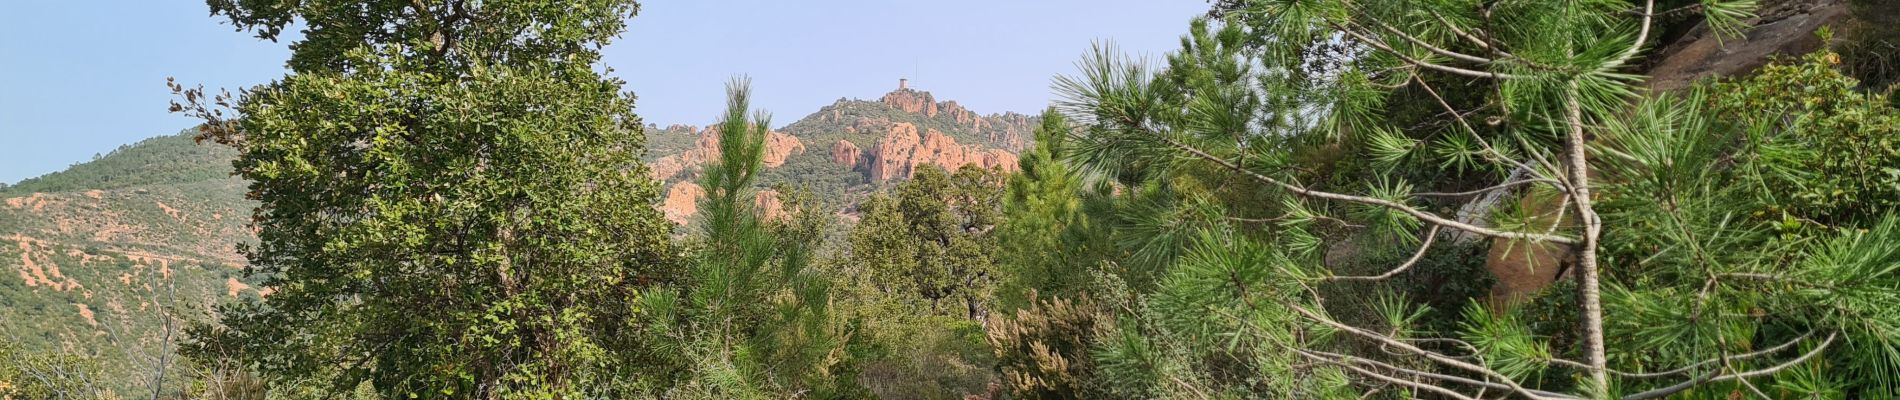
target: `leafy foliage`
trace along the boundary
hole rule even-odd
[[[1758,211],[1828,225],[1874,220],[1900,205],[1900,110],[1893,107],[1886,94],[1857,92],[1858,83],[1836,68],[1841,58],[1832,52],[1816,52],[1797,62],[1770,64],[1751,76],[1711,87],[1710,112],[1726,116],[1712,129],[1748,132],[1747,142],[1759,153],[1760,165],[1755,167],[1765,187],[1780,188],[1771,192],[1786,199],[1769,199],[1781,207]]]
[[[69,397],[78,398],[102,398],[107,394],[101,386],[98,366],[92,362],[56,352],[36,352],[28,351],[11,342],[0,342],[0,360],[7,360],[6,365],[0,365],[0,398],[13,399],[44,399]]]
[[[384,396],[563,397],[608,393],[646,384],[650,346],[618,333],[638,324],[643,286],[674,280],[667,224],[650,205],[658,190],[636,158],[642,139],[630,96],[593,69],[598,52],[637,8],[632,2],[452,1],[429,5],[392,1],[343,6],[329,2],[270,3],[213,1],[212,12],[269,39],[294,20],[311,22],[289,61],[293,74],[245,93],[235,102],[176,87],[186,102],[175,109],[209,118],[203,136],[239,149],[236,170],[251,183],[261,244],[246,251],[254,270],[280,291],[264,300],[225,308],[223,324],[195,330],[204,343],[237,345],[229,350],[275,382],[325,381],[341,392],[367,381]],[[235,119],[221,119],[223,104],[233,104]],[[225,350],[198,346],[200,354]]]
[[[1608,238],[1608,257],[1630,266],[1616,273],[1621,284],[1608,307],[1633,319],[1613,326],[1612,332],[1646,339],[1634,342],[1627,363],[1646,369],[1814,340],[1846,346],[1799,364],[1806,371],[1836,371],[1825,375],[1786,372],[1758,379],[1763,391],[1774,396],[1889,397],[1897,367],[1886,312],[1866,305],[1885,301],[1894,284],[1890,248],[1867,241],[1893,230],[1891,184],[1867,173],[1896,161],[1887,138],[1895,110],[1880,96],[1851,92],[1856,82],[1834,70],[1836,55],[1820,51],[1795,63],[1770,65],[1748,78],[1706,84],[1678,97],[1662,96],[1639,105],[1630,119],[1612,126],[1603,151],[1616,156],[1604,163],[1606,175],[1616,177],[1606,215],[1629,223]],[[1731,368],[1768,367],[1776,361],[1748,359]],[[1687,321],[1670,324],[1637,322],[1650,320]]]
[[[997,223],[997,188],[1002,182],[993,172],[967,166],[951,175],[933,166],[920,166],[911,180],[898,184],[892,196],[875,195],[860,206],[863,218],[850,237],[853,262],[866,268],[883,291],[894,293],[920,311],[980,320],[986,312],[983,305],[990,295],[995,277],[993,255],[994,239],[989,233]]]
[[[846,253],[832,263],[827,275],[840,277],[845,311],[864,324],[867,341],[862,357],[864,364],[860,380],[878,398],[957,398],[964,394],[980,394],[991,390],[993,361],[980,324],[990,312],[998,272],[994,255],[1002,180],[995,172],[968,166],[951,175],[933,166],[919,166],[913,178],[897,184],[890,194],[874,194],[858,206],[861,218],[848,234]]]

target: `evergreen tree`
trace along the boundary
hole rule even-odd
[[[763,111],[747,119],[751,93],[748,80],[738,79],[728,85],[728,112],[716,126],[719,142],[719,158],[706,166],[700,180],[709,190],[701,205],[704,220],[690,286],[685,288],[691,308],[679,311],[672,300],[655,301],[653,309],[665,320],[684,320],[685,324],[660,333],[683,343],[681,356],[694,366],[689,380],[666,390],[667,395],[700,398],[775,398],[805,396],[824,398],[863,397],[862,389],[850,377],[852,362],[846,348],[851,337],[850,326],[834,318],[830,310],[829,279],[808,268],[831,217],[810,202],[809,194],[788,193],[783,204],[787,217],[771,221],[758,209],[755,182],[763,165],[764,146],[771,122]],[[676,296],[670,292],[657,295],[655,299]]]
[[[889,194],[874,194],[858,206],[862,218],[848,235],[849,250],[838,273],[851,283],[852,312],[865,324],[869,343],[861,380],[879,398],[953,399],[989,391],[993,382],[991,351],[984,343],[983,323],[989,315],[998,274],[994,255],[1001,177],[993,171],[967,166],[952,174],[932,165],[919,165],[911,178],[896,185]]]
[[[1085,290],[1100,263],[1117,253],[1094,217],[1085,210],[1085,202],[1099,201],[1101,196],[1091,190],[1078,172],[1062,161],[1068,137],[1074,129],[1060,113],[1050,108],[1042,114],[1034,147],[1024,152],[1019,162],[1020,172],[1009,176],[1003,197],[1001,225],[997,229],[997,257],[1002,280],[999,284],[998,303],[1007,309],[1026,306],[1034,301],[1032,294],[1055,296],[1073,296]]]
[[[1887,327],[1898,321],[1883,303],[1896,286],[1893,218],[1862,215],[1849,223],[1821,222],[1821,228],[1854,226],[1864,230],[1774,229],[1802,224],[1765,213],[1803,204],[1780,197],[1767,183],[1784,177],[1823,187],[1853,186],[1794,174],[1808,160],[1866,159],[1811,166],[1858,172],[1887,161],[1806,135],[1782,135],[1784,125],[1837,128],[1842,137],[1863,137],[1882,128],[1844,125],[1878,119],[1843,111],[1875,104],[1856,100],[1853,107],[1814,106],[1813,98],[1769,105],[1761,120],[1708,110],[1708,91],[1640,98],[1631,73],[1650,41],[1657,5],[1619,2],[1368,3],[1341,1],[1254,1],[1222,6],[1228,18],[1217,30],[1200,21],[1164,69],[1152,70],[1105,49],[1084,62],[1081,75],[1059,79],[1063,110],[1083,127],[1070,161],[1089,173],[1126,185],[1117,202],[1138,206],[1153,192],[1210,218],[1171,218],[1190,228],[1163,235],[1162,224],[1127,224],[1159,244],[1190,237],[1184,253],[1146,258],[1160,266],[1156,286],[1134,285],[1128,312],[1099,341],[1094,363],[1118,396],[1354,398],[1379,392],[1390,396],[1574,398],[1889,396],[1896,357]],[[1349,282],[1385,281],[1404,275],[1448,242],[1476,237],[1515,251],[1561,251],[1575,258],[1561,267],[1574,278],[1529,306],[1433,311],[1396,292],[1355,293],[1372,305],[1369,318],[1353,318],[1327,288]],[[1745,2],[1705,2],[1698,9],[1717,30],[1730,30],[1748,14]],[[1364,275],[1342,270],[1340,258],[1385,251],[1411,255]],[[1422,189],[1411,181],[1423,175],[1477,181],[1452,191]],[[1184,207],[1126,208],[1127,221],[1166,220]],[[1427,315],[1457,314],[1457,332],[1421,329]],[[1807,205],[1807,211],[1858,210],[1861,204],[1837,198]],[[1548,207],[1496,205],[1519,195],[1552,200]],[[1831,193],[1877,197],[1878,189]],[[1432,113],[1391,112],[1422,106]],[[1819,158],[1787,156],[1813,150]]]
[[[642,336],[624,334],[643,324],[637,304],[654,284],[676,281],[668,235],[671,227],[652,206],[658,189],[638,159],[644,139],[623,82],[598,73],[599,49],[619,34],[638,6],[629,0],[543,1],[319,1],[273,2],[212,0],[211,12],[264,39],[276,40],[287,26],[305,27],[289,61],[290,75],[231,97],[173,85],[183,101],[172,109],[208,119],[200,137],[237,148],[236,172],[251,183],[250,197],[262,203],[253,216],[260,243],[244,250],[253,272],[278,291],[262,300],[223,308],[222,326],[196,329],[199,344],[235,347],[199,353],[233,353],[275,384],[320,384],[337,393],[366,384],[385,397],[560,398],[600,396],[646,385],[667,368]]]

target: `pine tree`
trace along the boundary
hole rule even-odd
[[[1708,110],[1709,91],[1639,97],[1633,70],[1650,44],[1658,9],[1653,2],[1441,2],[1255,1],[1229,6],[1218,29],[1199,21],[1163,70],[1154,70],[1105,49],[1083,62],[1081,75],[1059,79],[1063,110],[1083,127],[1071,163],[1128,188],[1117,202],[1140,205],[1144,189],[1166,187],[1208,218],[1175,220],[1214,222],[1153,239],[1192,238],[1184,254],[1164,256],[1157,286],[1138,286],[1129,313],[1101,338],[1096,365],[1120,396],[1354,398],[1377,392],[1394,396],[1648,399],[1672,396],[1888,396],[1896,365],[1889,327],[1900,321],[1884,302],[1896,286],[1893,218],[1860,218],[1853,229],[1775,229],[1802,224],[1764,213],[1789,206],[1764,182],[1792,170],[1788,151],[1821,143],[1781,134],[1785,121],[1838,120],[1824,108],[1790,109],[1772,104],[1759,120]],[[1373,306],[1369,318],[1352,318],[1324,288],[1344,282],[1386,281],[1419,266],[1442,242],[1473,237],[1512,249],[1556,248],[1575,256],[1565,267],[1574,278],[1530,306],[1432,311],[1397,293],[1359,293]],[[1336,259],[1357,252],[1401,252],[1409,257],[1367,275],[1341,272]],[[1729,31],[1748,15],[1746,2],[1717,2],[1697,7],[1711,26]],[[1484,180],[1452,192],[1421,188],[1411,181],[1428,169],[1439,176]],[[1553,207],[1464,207],[1496,201],[1493,193],[1552,199]],[[1455,313],[1457,333],[1419,329],[1421,319]],[[1178,207],[1129,212],[1131,220],[1166,220]],[[1409,107],[1433,108],[1431,113],[1395,112]]]
[[[830,312],[829,278],[809,269],[830,217],[811,202],[808,195],[793,191],[782,195],[788,218],[770,221],[757,207],[755,182],[763,166],[764,144],[770,128],[770,116],[761,111],[748,118],[751,94],[749,80],[736,79],[728,85],[727,113],[717,125],[720,158],[705,166],[700,181],[709,189],[701,205],[704,221],[690,286],[684,288],[691,307],[682,311],[668,306],[654,307],[667,320],[685,319],[686,324],[664,333],[683,343],[684,357],[694,366],[689,380],[667,390],[670,395],[700,398],[777,398],[803,396],[838,398],[863,396],[862,390],[850,376],[852,361],[845,349],[852,337],[851,327]]]
[[[1061,160],[1066,156],[1067,139],[1074,129],[1060,113],[1050,109],[1042,114],[1034,147],[1024,152],[1019,163],[1021,171],[1009,177],[1003,197],[1001,225],[997,229],[997,260],[1003,279],[999,284],[997,300],[1007,310],[1034,303],[1031,293],[1052,296],[1074,296],[1084,291],[1102,262],[1115,254],[1116,250],[1095,224],[1101,223],[1085,210],[1085,202],[1099,201],[1101,196],[1087,187],[1080,174]]]

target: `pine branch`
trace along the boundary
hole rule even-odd
[[[1624,397],[1623,400],[1642,400],[1659,398],[1680,392],[1704,383],[1718,382],[1771,375],[1783,370],[1805,362],[1819,354],[1830,346],[1839,336],[1839,332],[1831,332],[1827,338],[1813,349],[1792,360],[1767,368],[1744,372],[1720,375],[1714,375],[1722,370],[1718,370],[1697,378],[1685,381],[1666,387],[1643,392]]]
[[[1516,58],[1515,56],[1496,47],[1463,29],[1458,28],[1457,25],[1433,9],[1430,12],[1440,23],[1457,36],[1461,37],[1472,43],[1480,48],[1490,50],[1496,54],[1508,57]]]
[[[1410,196],[1421,197],[1466,197],[1514,187],[1532,183],[1545,183],[1556,185],[1561,183],[1554,180],[1538,178],[1532,178],[1507,182],[1485,188],[1461,192],[1421,192],[1411,193]]]
[[[1366,18],[1374,24],[1387,31],[1404,39],[1409,43],[1426,49],[1432,52],[1448,57],[1469,62],[1481,64],[1490,64],[1495,62],[1494,60],[1487,58],[1465,54],[1445,49],[1431,44],[1411,35],[1405,33],[1374,17],[1368,15]]]
[[[1289,183],[1255,172],[1171,138],[1159,137],[1165,142],[1206,161],[1212,162],[1230,170],[1241,173],[1256,180],[1290,191],[1303,196],[1372,205],[1393,209],[1435,224],[1477,234],[1491,237],[1571,244],[1577,243],[1576,239],[1562,236],[1530,233],[1501,231],[1477,226],[1450,219],[1397,202],[1381,199],[1320,191]]]
[[[1409,380],[1386,375],[1371,371],[1346,363],[1319,357],[1312,356],[1304,352],[1300,352],[1301,355],[1323,362],[1339,366],[1368,377],[1402,386],[1434,392],[1456,399],[1467,400],[1478,400],[1478,398],[1464,395],[1454,390],[1413,380]]]
[[[1502,79],[1528,79],[1530,76],[1481,71],[1449,66],[1423,61],[1404,54],[1385,43],[1370,37],[1355,30],[1350,29],[1336,22],[1328,21],[1330,26],[1362,42],[1392,54],[1409,64],[1419,67],[1476,78]]]
[[[1553,186],[1563,190],[1565,182],[1560,178],[1554,179],[1541,171],[1513,158],[1506,156],[1481,135],[1475,129],[1463,115],[1459,113],[1428,83],[1414,74],[1411,79],[1417,83],[1442,107],[1453,116],[1455,121],[1467,131],[1490,154],[1497,159],[1506,161],[1537,176],[1538,179],[1556,182]],[[1556,169],[1547,162],[1548,161],[1538,160],[1548,168]]]
[[[1530,398],[1538,399],[1543,397],[1530,390],[1523,387],[1507,376],[1487,367],[1458,360],[1448,356],[1412,345],[1385,335],[1335,321],[1307,308],[1294,304],[1284,305],[1305,318],[1339,330],[1363,337],[1422,356],[1433,361],[1460,369],[1478,373],[1503,382],[1512,391]]]
[[[1401,367],[1374,360],[1345,354],[1333,353],[1315,350],[1295,349],[1299,354],[1318,361],[1336,364],[1351,363],[1375,367],[1419,377],[1455,382],[1487,389],[1512,390],[1509,385],[1476,380],[1457,376],[1434,373]],[[1559,393],[1535,390],[1529,390],[1535,394],[1544,398],[1561,399],[1575,399],[1575,396]]]
[[[1810,331],[1783,343],[1769,348],[1731,356],[1714,358],[1691,364],[1671,370],[1647,373],[1635,373],[1612,370],[1610,372],[1619,376],[1635,378],[1655,378],[1683,374],[1704,366],[1720,362],[1725,358],[1732,360],[1743,360],[1780,352],[1812,336],[1816,332]],[[1588,369],[1586,364],[1568,360],[1553,358],[1550,363],[1580,369]]]

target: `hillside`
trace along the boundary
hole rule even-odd
[[[0,268],[8,271],[0,286],[0,336],[31,351],[59,351],[91,357],[102,367],[108,386],[121,393],[147,385],[163,351],[166,315],[176,317],[174,329],[182,329],[184,321],[206,317],[209,306],[225,299],[260,294],[243,276],[236,246],[253,238],[243,221],[252,205],[243,199],[244,184],[226,174],[233,151],[221,147],[196,145],[186,133],[144,140],[61,171],[21,182],[0,192]]]
[[[69,168],[0,188],[0,273],[0,336],[31,351],[85,355],[103,367],[103,380],[123,395],[148,385],[162,354],[168,315],[174,322],[173,336],[187,321],[204,320],[218,302],[270,293],[254,279],[245,279],[238,245],[256,240],[244,222],[255,203],[244,199],[245,183],[228,175],[235,152],[227,147],[195,144],[189,131],[128,144]],[[773,132],[762,186],[785,184],[807,187],[845,212],[860,197],[910,173],[915,165],[932,164],[952,169],[965,164],[1014,169],[1016,153],[1024,147],[1034,120],[1018,113],[979,115],[952,102],[937,102],[932,94],[902,87],[874,101],[843,99]],[[676,222],[685,224],[696,210],[697,186],[692,184],[701,163],[718,155],[712,130],[684,125],[648,126],[649,147],[645,157],[671,189],[661,205]],[[187,378],[172,373],[168,381]]]
[[[900,81],[899,87],[875,100],[841,99],[777,130],[768,139],[764,172],[760,183],[767,187],[785,184],[809,188],[823,199],[835,202],[848,215],[856,200],[895,179],[906,178],[920,165],[933,165],[952,170],[968,165],[1005,170],[1016,169],[1017,156],[1031,139],[1036,118],[1013,112],[983,115],[967,109],[954,101],[939,101],[931,93],[912,89]],[[665,128],[651,127],[647,133],[650,145],[647,156],[656,178],[665,181],[668,187],[662,207],[675,222],[683,223],[696,212],[695,201],[701,189],[694,183],[700,164],[718,155],[714,130],[676,124]]]

